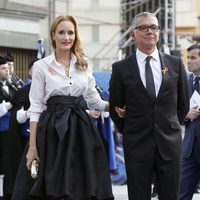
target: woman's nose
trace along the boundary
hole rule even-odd
[[[64,37],[65,39],[69,39],[69,35],[66,33]]]

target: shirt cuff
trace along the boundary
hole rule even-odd
[[[101,103],[100,106],[99,110],[101,111],[105,111],[106,106],[108,102],[106,101],[102,101],[102,105]]]
[[[4,102],[3,101],[0,105],[0,117],[3,117],[8,111],[6,107]]]
[[[38,122],[41,114],[39,113],[31,113],[30,116],[30,122]]]

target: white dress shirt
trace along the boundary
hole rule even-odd
[[[6,81],[1,81],[3,90],[9,95],[9,89],[7,85],[6,86]]]
[[[97,91],[95,87],[96,82],[92,74],[92,69],[89,64],[87,71],[81,71],[76,69],[75,64],[77,59],[72,53],[69,71],[69,75],[67,77],[63,66],[56,61],[54,52],[51,55],[38,61],[34,63],[33,67],[32,82],[30,91],[29,96],[31,105],[29,110],[30,114],[30,121],[38,121],[41,113],[44,109],[44,105],[45,105],[47,101],[51,96],[62,95],[78,96],[83,95],[87,103],[88,109],[96,109],[100,111],[104,110],[107,102],[102,100]]]
[[[151,58],[150,63],[153,75],[155,87],[156,95],[157,96],[160,89],[161,84],[162,80],[162,75],[161,64],[158,51],[156,48],[154,51],[151,55],[147,55],[142,52],[138,49],[136,51],[136,57],[138,64],[140,75],[142,81],[145,88],[146,88],[146,80],[145,71],[146,57],[148,56],[152,56],[152,60]]]
[[[2,100],[4,101],[0,103],[0,117],[3,117],[8,111],[12,106],[10,102],[5,102],[5,100]],[[2,89],[8,94],[9,94],[9,89],[7,85],[6,86],[6,81],[1,81],[2,85]]]

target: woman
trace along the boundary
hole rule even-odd
[[[30,141],[24,156],[20,165],[14,188],[13,200],[43,199],[54,200],[60,199],[65,200],[102,200],[113,199],[108,168],[108,162],[101,138],[96,128],[91,119],[85,110],[88,108],[108,111],[109,107],[108,102],[102,101],[95,88],[95,81],[88,60],[85,58],[78,33],[78,29],[76,21],[73,16],[58,16],[51,26],[50,33],[52,44],[54,51],[51,55],[35,63],[33,67],[33,72],[32,83],[29,96],[31,104],[30,109]],[[31,162],[36,159],[39,163],[39,177],[34,181],[30,175]]]

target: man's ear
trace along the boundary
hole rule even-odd
[[[134,41],[135,39],[135,33],[136,32],[132,31],[130,32],[130,36],[131,36]]]

